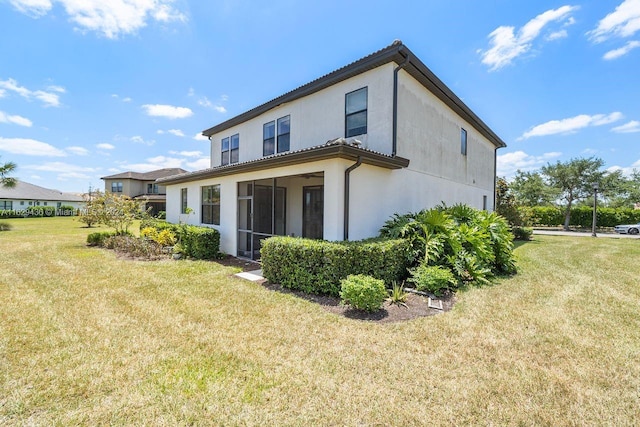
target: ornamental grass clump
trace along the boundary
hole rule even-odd
[[[342,303],[357,309],[369,312],[375,312],[381,308],[388,294],[383,281],[366,275],[350,275],[341,281],[341,288],[340,295]]]

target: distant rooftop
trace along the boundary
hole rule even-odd
[[[157,179],[185,173],[188,171],[180,168],[166,168],[143,173],[139,172],[128,171],[113,175],[101,177],[102,180],[111,179],[132,179],[144,181],[154,181]]]
[[[0,186],[0,199],[29,200],[65,201],[74,202],[83,202],[83,197],[77,194],[61,192],[57,190],[42,187],[22,181],[18,180],[14,188],[8,188]]]

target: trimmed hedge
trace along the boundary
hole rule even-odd
[[[598,207],[597,212],[597,223],[598,227],[613,227],[620,224],[631,224],[640,222],[640,210],[628,208],[620,208]],[[564,210],[557,207],[535,207],[530,208],[531,214],[531,224],[535,226],[558,226],[564,224]],[[588,206],[583,206],[572,208],[571,213],[570,225],[587,228],[592,227],[593,208]]]
[[[178,237],[179,243],[185,256],[197,259],[217,259],[221,257],[220,246],[220,234],[218,230],[212,228],[180,224],[174,224],[159,220],[152,219],[142,221],[140,226],[141,230],[150,227],[156,229],[159,233],[165,230],[169,230]]]
[[[92,246],[105,247],[105,240],[116,235],[116,232],[104,231],[102,232],[97,232],[91,233],[87,235],[87,245]]]
[[[341,288],[340,295],[342,303],[350,306],[356,309],[371,312],[375,312],[381,308],[388,295],[388,293],[385,287],[384,281],[365,275],[351,275],[341,281]]]
[[[350,275],[363,274],[382,280],[386,283],[404,280],[410,263],[409,244],[404,240],[367,240],[355,242],[331,242],[294,237],[276,236],[262,241],[261,256],[263,275],[272,283],[278,283],[287,288],[301,290],[309,293],[339,296],[341,280]]]

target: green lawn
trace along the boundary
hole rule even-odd
[[[636,425],[640,424],[640,243],[635,239],[598,239],[544,236],[517,247],[520,274],[487,287],[461,292],[452,312],[402,323],[381,324],[358,321],[331,314],[315,304],[232,277],[235,270],[210,262],[172,261],[142,262],[117,259],[112,252],[84,246],[88,230],[72,218],[9,219],[14,229],[0,234],[0,425],[462,425]]]

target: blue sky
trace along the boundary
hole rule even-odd
[[[64,191],[85,192],[90,186],[104,188],[100,177],[128,170],[145,171],[172,166],[195,171],[209,166],[209,143],[199,132],[401,39],[404,43],[509,145],[498,151],[498,175],[512,177],[516,170],[533,170],[549,162],[593,155],[604,159],[607,169],[640,170],[640,0],[531,1],[527,2],[435,0],[410,2],[325,0],[321,2],[280,0],[266,2],[200,0],[0,0],[0,162],[13,161],[19,165],[15,176],[27,182]]]

